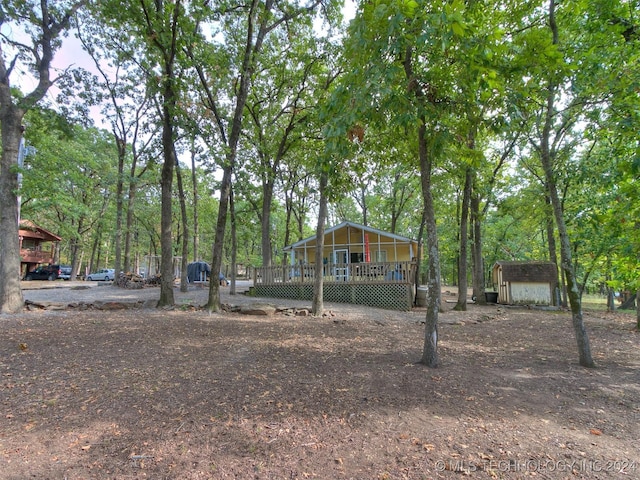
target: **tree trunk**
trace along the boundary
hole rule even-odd
[[[472,235],[473,240],[472,247],[473,284],[473,295],[477,304],[482,305],[486,305],[485,290],[485,285],[484,262],[482,245],[482,230],[480,206],[480,199],[478,194],[473,188],[471,199],[471,213]]]
[[[188,220],[186,203],[181,171],[179,164],[175,166],[176,172],[176,177],[178,186],[180,209],[181,209],[182,231],[182,249],[181,268],[180,291],[183,292],[188,292],[188,280],[187,276],[188,264],[188,247],[190,238],[188,226]]]
[[[414,305],[417,305],[417,300],[418,288],[421,284],[420,279],[422,259],[421,253],[423,249],[423,241],[424,233],[426,222],[426,212],[424,208],[423,208],[419,230],[418,236],[417,253],[416,265],[415,282],[415,288]]]
[[[163,126],[162,139],[164,154],[164,160],[161,177],[161,262],[160,297],[157,307],[171,306],[175,303],[173,288],[174,281],[173,260],[172,217],[172,197],[173,173],[176,160],[173,139],[173,126],[171,113],[173,109],[167,104],[175,102],[175,97],[171,86],[167,86],[165,90],[165,101],[162,108],[163,114]],[[173,77],[169,76],[167,82],[173,81]]]
[[[432,158],[427,144],[426,131],[426,123],[423,118],[418,133],[419,151],[421,175],[421,183],[425,213],[427,233],[428,267],[427,290],[427,296],[426,300],[427,306],[423,352],[420,363],[434,368],[439,365],[437,346],[438,342],[438,317],[440,309],[441,296],[439,251],[435,213],[431,188]]]
[[[70,281],[75,281],[77,276],[77,271],[79,264],[79,258],[80,246],[77,238],[74,238],[70,241],[71,269]]]
[[[231,188],[231,181],[235,156],[235,148],[233,152],[228,153],[228,163],[223,169],[223,177],[220,190],[220,198],[218,210],[218,217],[216,225],[215,238],[213,246],[211,268],[211,280],[209,283],[209,292],[208,301],[205,307],[209,312],[217,312],[221,310],[220,295],[220,282],[215,281],[219,274],[222,263],[222,256],[228,209],[229,199]]]
[[[20,270],[19,209],[18,200],[16,193],[19,187],[16,169],[22,132],[21,122],[25,112],[11,105],[11,98],[8,84],[3,83],[0,87],[0,119],[2,152],[0,168],[0,244],[2,248],[0,252],[0,313],[17,313],[21,311],[24,303],[20,285]]]
[[[554,172],[553,157],[550,146],[550,139],[555,110],[555,99],[557,87],[556,81],[550,78],[547,87],[546,112],[541,141],[541,161],[543,168],[560,240],[560,248],[562,269],[565,274],[567,285],[567,292],[572,314],[572,322],[577,342],[580,366],[588,367],[595,367],[591,353],[589,340],[583,320],[581,301],[572,260],[571,246],[558,193]],[[549,0],[549,25],[553,35],[553,43],[558,45],[558,34],[555,16],[555,0]]]
[[[325,222],[327,214],[327,197],[328,175],[325,171],[320,174],[319,189],[320,199],[316,237],[315,268],[312,308],[312,314],[318,316],[322,314],[323,310],[323,259]]]
[[[361,185],[359,194],[360,196],[360,204],[362,211],[363,226],[368,226],[368,213],[366,193],[366,188]],[[395,218],[396,217],[392,216],[391,228],[391,232],[395,234]]]
[[[545,197],[545,203],[548,207],[546,218],[546,230],[548,242],[549,257],[550,261],[558,265],[557,247],[556,244],[554,226],[554,216],[553,209],[548,193]],[[559,274],[558,277],[559,282],[558,289],[561,289],[566,292],[564,289],[564,276]],[[566,300],[566,295],[561,295],[559,298],[561,306],[567,307],[566,301],[561,300],[564,298]],[[556,303],[556,296],[554,291],[554,297],[553,302]],[[555,268],[559,271],[558,267]]]
[[[56,11],[52,14],[48,0],[33,3],[34,12],[32,16],[22,19],[25,23],[24,28],[32,34],[33,44],[27,49],[33,53],[32,57],[22,59],[31,65],[31,70],[36,76],[37,84],[31,92],[21,97],[18,103],[14,103],[10,75],[20,70],[15,63],[16,57],[7,66],[4,53],[0,53],[0,139],[2,151],[0,161],[0,313],[17,313],[21,311],[24,303],[20,285],[20,270],[19,207],[17,193],[19,189],[17,166],[20,145],[23,129],[21,124],[26,111],[35,106],[45,95],[52,84],[50,76],[50,66],[60,37],[68,27],[70,20],[80,8],[84,6],[85,0],[81,0],[64,6],[57,5]],[[2,12],[2,23],[9,25],[16,19],[16,11]]]
[[[134,218],[134,209],[136,194],[137,192],[135,182],[130,180],[128,188],[127,210],[126,219],[124,249],[124,270],[130,272],[137,269],[137,265],[132,265],[131,252],[132,235]],[[132,178],[134,178],[132,174]]]
[[[458,268],[458,275],[459,279],[458,286],[458,298],[453,310],[460,311],[467,311],[467,290],[468,286],[467,275],[467,257],[469,206],[471,194],[472,182],[472,168],[467,166],[465,174],[465,179],[460,220],[460,246]]]
[[[231,129],[227,144],[226,162],[223,168],[223,176],[220,188],[220,198],[213,249],[212,274],[218,275],[222,264],[222,256],[231,188],[232,177],[236,161],[238,144],[242,130],[242,121],[253,73],[255,66],[253,62],[255,57],[261,49],[262,44],[267,33],[267,26],[268,16],[264,15],[257,19],[260,23],[254,45],[246,45],[240,76],[239,86]],[[205,308],[209,311],[217,311],[221,309],[220,301],[219,282],[211,281],[209,291],[209,298]],[[250,24],[249,28],[254,29],[256,18],[251,15],[248,19]],[[224,132],[221,126],[221,132],[224,137]]]
[[[637,330],[639,330],[640,332],[640,290],[639,288],[636,292],[636,312],[637,326],[636,324]]]
[[[196,172],[196,155],[195,146],[192,145],[191,152],[191,177],[192,183],[193,205],[193,260],[194,262],[199,260],[199,229],[198,206],[198,186]]]
[[[268,180],[263,183],[263,197],[261,218],[262,216],[261,234],[262,266],[269,267],[272,265],[272,253],[271,230],[271,210],[274,184],[272,180]]]
[[[126,153],[126,141],[118,137],[117,132],[113,132],[115,142],[117,147],[118,163],[116,190],[116,215],[115,238],[115,252],[114,265],[116,280],[123,268],[122,262],[122,246],[123,234],[122,230],[124,201],[123,197],[124,185],[124,168]]]
[[[237,263],[237,252],[238,248],[237,235],[237,229],[235,205],[234,194],[234,189],[231,187],[229,198],[229,202],[231,226],[231,262],[230,295],[236,295],[236,285]]]
[[[606,291],[607,303],[607,310],[608,312],[612,312],[616,310],[615,303],[615,298],[614,291],[612,287],[607,287]]]
[[[437,367],[439,363],[437,347],[438,343],[438,316],[440,311],[441,295],[441,275],[437,229],[432,191],[431,177],[433,165],[432,152],[428,144],[427,133],[427,120],[424,113],[419,113],[418,140],[418,148],[425,221],[427,232],[428,265],[426,307],[427,305],[423,351],[420,363],[433,368]],[[420,83],[416,81],[413,71],[412,56],[412,48],[408,47],[405,52],[404,63],[404,69],[406,77],[418,104],[418,111],[428,101]]]

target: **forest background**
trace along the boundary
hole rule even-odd
[[[421,278],[481,290],[491,284],[490,269],[497,260],[550,260],[562,265],[565,304],[572,289],[607,294],[612,309],[614,292],[639,290],[640,237],[638,233],[640,146],[637,127],[640,114],[639,22],[637,1],[530,2],[379,0],[358,3],[354,18],[345,23],[341,1],[279,2],[198,2],[138,0],[124,11],[119,2],[1,2],[2,88],[2,227],[13,221],[7,198],[18,198],[19,214],[62,237],[59,262],[73,264],[74,274],[103,267],[136,272],[144,255],[160,255],[166,272],[175,255],[186,261],[202,260],[230,275],[239,268],[286,262],[283,247],[345,219],[427,242]],[[64,35],[75,36],[94,63],[89,69],[50,63]],[[8,129],[16,130],[15,111],[25,129],[24,165],[16,169],[18,155]],[[14,230],[1,228],[2,270],[6,271]],[[3,310],[11,309],[12,289],[2,275]],[[160,302],[173,300],[167,287]],[[27,76],[37,78],[30,92]]]

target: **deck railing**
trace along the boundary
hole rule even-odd
[[[417,263],[408,261],[402,262],[377,262],[338,264],[324,264],[321,266],[324,283],[359,283],[363,284],[367,283],[414,284]],[[303,265],[294,265],[263,267],[256,267],[254,274],[254,284],[273,285],[291,283],[314,283],[316,264]]]
[[[52,251],[43,251],[39,249],[29,248],[24,248],[20,250],[21,261],[28,263],[48,263],[52,261],[53,253]]]

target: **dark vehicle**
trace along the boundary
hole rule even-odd
[[[52,281],[60,278],[61,273],[61,269],[59,265],[49,265],[47,266],[40,266],[28,273],[24,276],[24,280],[28,281],[35,280],[47,280]]]

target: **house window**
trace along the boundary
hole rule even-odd
[[[387,254],[386,250],[376,250],[372,252],[373,254],[373,261],[378,263],[387,262]]]
[[[38,246],[34,239],[28,238],[24,238],[22,242],[22,248],[24,249],[35,250]]]
[[[359,252],[351,252],[350,255],[350,263],[354,264],[355,263],[361,263],[364,261],[364,257],[363,253]]]

